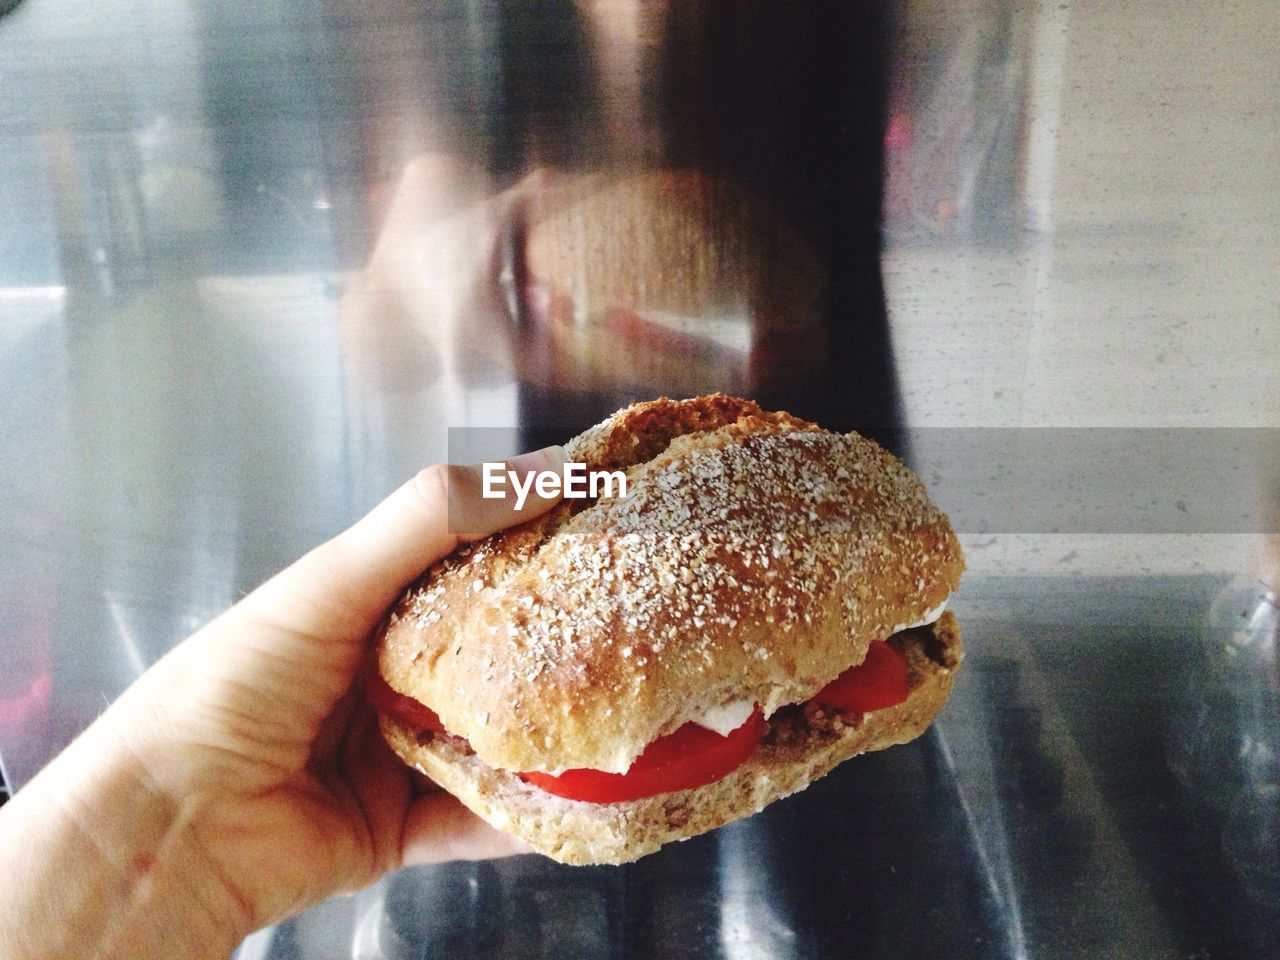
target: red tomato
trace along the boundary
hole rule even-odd
[[[743,725],[724,736],[693,723],[687,723],[672,733],[653,742],[644,750],[624,775],[588,769],[569,770],[558,776],[537,772],[520,774],[525,780],[557,796],[596,803],[619,802],[701,786],[721,779],[739,767],[755,750],[767,729],[762,714],[757,708]]]
[[[815,701],[850,712],[863,713],[893,706],[906,700],[908,693],[908,665],[904,655],[886,642],[872,642],[864,661],[846,670],[814,696]]]
[[[449,733],[443,726],[437,714],[427,706],[412,698],[396,691],[377,673],[372,672],[366,684],[366,695],[371,704],[379,711],[387,714],[409,726],[444,734]]]

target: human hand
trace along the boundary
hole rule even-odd
[[[508,382],[514,377],[515,327],[500,281],[502,245],[526,191],[520,185],[500,191],[485,170],[446,154],[422,154],[412,159],[401,172],[393,190],[368,264],[345,288],[338,312],[338,330],[346,359],[355,378],[385,391],[422,390],[451,371],[472,386]]]
[[[348,530],[304,556],[170,652],[142,676],[94,725],[0,811],[0,865],[26,860],[0,913],[0,943],[10,928],[24,939],[51,929],[61,941],[31,941],[30,956],[160,956],[189,941],[175,923],[198,930],[212,952],[333,893],[358,888],[400,865],[518,853],[519,842],[492,829],[403,765],[381,741],[375,715],[356,686],[371,635],[402,589],[459,543],[536,516],[554,503],[532,497],[518,514],[509,501],[481,499],[478,469],[433,467],[423,471]],[[564,451],[553,448],[511,460],[516,472],[560,468]],[[74,908],[79,902],[96,914],[87,919]]]

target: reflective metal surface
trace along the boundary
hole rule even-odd
[[[446,458],[448,427],[519,426],[527,442],[563,436],[634,398],[725,389],[890,438],[898,428],[1251,428],[1280,429],[1275,268],[1280,259],[1280,20],[1265,0],[1223,6],[919,1],[885,4],[559,0],[545,5],[24,1],[0,21],[0,770],[19,787],[159,653],[321,538],[341,528],[421,464]],[[970,571],[956,602],[970,654],[944,719],[920,742],[859,760],[764,814],[622,868],[566,869],[536,858],[408,871],[249,939],[241,957],[885,956],[1256,957],[1280,951],[1275,593],[1280,560],[1252,528],[966,530]],[[1280,457],[1252,505],[1252,516],[1270,510]],[[928,433],[901,451],[928,465]]]

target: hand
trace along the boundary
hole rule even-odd
[[[51,928],[63,940],[29,950],[32,956],[158,956],[173,948],[174,922],[234,944],[245,934],[337,892],[356,889],[403,864],[503,855],[521,850],[517,840],[493,830],[402,764],[381,741],[375,716],[355,686],[373,631],[402,590],[462,540],[485,535],[543,512],[553,501],[530,498],[518,515],[509,501],[482,499],[476,468],[425,469],[354,526],[300,559],[173,650],[143,675],[90,729],[0,811],[0,869],[8,874],[6,904],[0,906],[0,943],[11,928],[26,939]],[[519,473],[560,467],[564,451],[554,447],[510,461]],[[68,924],[68,900],[83,901],[95,916]],[[6,869],[11,859],[35,865],[25,872]],[[449,517],[469,534],[451,533]],[[50,912],[48,897],[65,900]]]
[[[344,354],[357,381],[375,385],[381,390],[421,390],[451,371],[473,386],[509,382],[514,376],[515,328],[500,281],[501,245],[526,191],[520,186],[499,192],[486,172],[445,154],[422,154],[409,162],[399,177],[367,267],[346,287],[338,312],[338,330]]]

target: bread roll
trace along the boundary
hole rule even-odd
[[[630,485],[627,498],[564,501],[543,517],[468,546],[431,568],[393,609],[377,647],[377,667],[391,688],[432,708],[455,739],[420,735],[385,716],[382,728],[392,746],[487,819],[568,862],[602,862],[637,856],[668,839],[701,832],[794,791],[848,756],[919,735],[945,701],[961,647],[954,621],[947,617],[930,643],[912,642],[912,693],[906,704],[867,715],[866,720],[795,729],[782,708],[803,702],[865,656],[869,644],[936,616],[959,581],[963,563],[956,537],[917,479],[897,459],[864,437],[830,433],[788,414],[762,411],[754,402],[717,395],[682,401],[664,399],[630,406],[568,443],[569,456],[593,469],[625,470]],[[620,805],[559,800],[523,782],[512,773],[586,768],[623,773],[650,742],[716,709],[757,703],[773,728],[756,757],[729,777],[703,788]],[[686,812],[667,822],[672,802]]]

